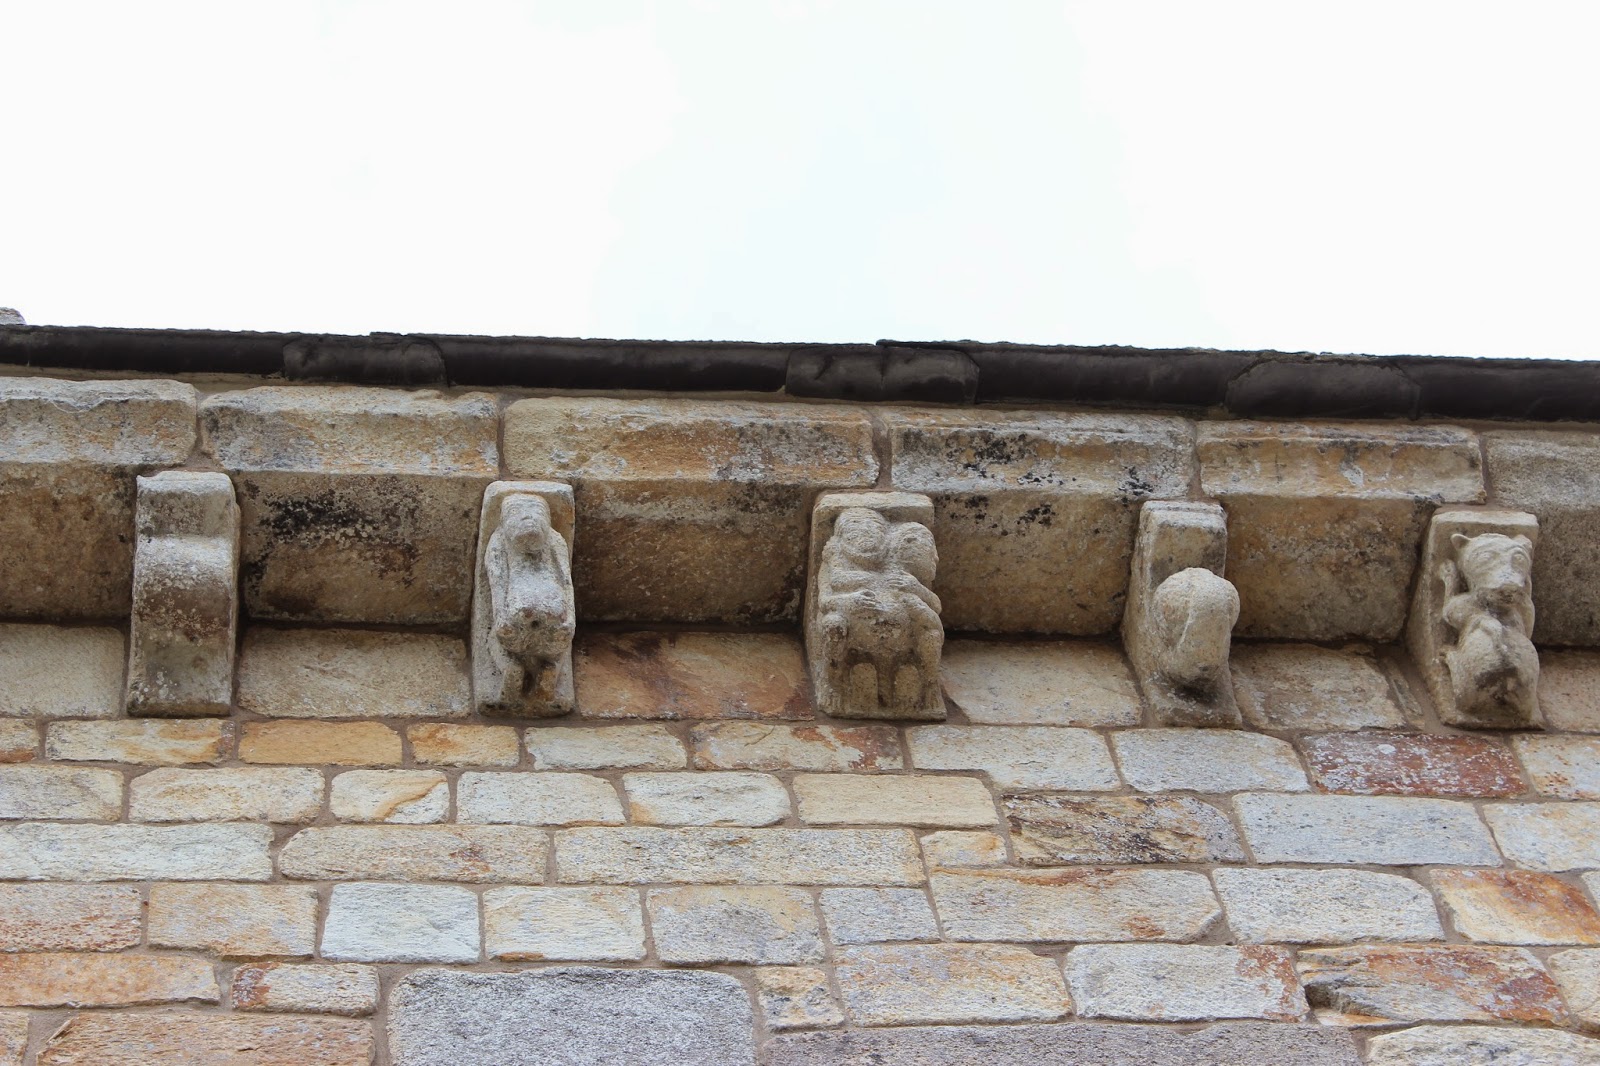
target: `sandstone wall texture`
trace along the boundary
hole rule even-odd
[[[1198,421],[1162,415],[387,390],[0,377],[0,1066],[420,1066],[558,1063],[765,1064],[1487,1064],[1600,1063],[1600,824],[1600,428]],[[817,709],[801,634],[812,506],[821,493],[867,488],[929,497],[944,621],[943,722],[832,719]],[[1530,511],[1540,523],[1533,573],[1540,669],[1536,729],[1446,728],[1402,639],[1430,517],[1443,504]],[[230,714],[142,718],[126,710],[136,479],[165,469],[226,473],[240,513],[238,649]],[[497,478],[566,482],[574,488],[575,712],[537,721],[476,714],[468,628],[480,503]],[[1227,514],[1227,574],[1240,598],[1230,674],[1243,728],[1158,727],[1118,637],[1144,501],[1215,500]]]

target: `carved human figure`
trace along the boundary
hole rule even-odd
[[[563,537],[552,527],[549,506],[539,495],[525,493],[508,496],[502,505],[499,523],[487,542],[482,564],[490,601],[487,647],[477,651],[490,655],[492,670],[480,672],[480,680],[491,679],[498,683],[478,696],[486,706],[514,713],[530,704],[562,712],[571,708],[570,654],[575,622],[568,547]]]
[[[1231,684],[1229,665],[1231,634],[1239,613],[1239,596],[1232,583],[1203,567],[1190,567],[1171,575],[1157,587],[1152,598],[1154,666],[1159,677],[1179,694],[1208,700],[1217,696],[1223,686]]]
[[[817,579],[817,629],[832,689],[841,698],[835,713],[857,713],[888,717],[920,717],[942,706],[938,668],[943,639],[939,599],[930,589],[937,566],[937,553],[930,531],[918,522],[890,522],[883,514],[869,508],[853,507],[840,512],[823,553]]]
[[[1532,542],[1526,536],[1485,533],[1471,537],[1457,532],[1450,537],[1455,557],[1442,562],[1440,575],[1448,594],[1443,606],[1444,621],[1456,634],[1455,643],[1442,649],[1458,713],[1493,720],[1509,716],[1531,722],[1537,710],[1538,655],[1531,639],[1535,616],[1531,586]]]

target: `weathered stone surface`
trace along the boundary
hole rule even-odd
[[[134,778],[130,786],[129,818],[136,821],[247,821],[289,823],[311,822],[319,815],[324,791],[324,776],[312,768],[280,768],[158,769]]]
[[[933,531],[940,548],[940,571],[934,590],[944,602],[945,626],[954,631],[1053,633],[1082,636],[1107,634],[1117,626],[1125,599],[1135,522],[1141,500],[1186,495],[1192,472],[1193,429],[1189,422],[1167,417],[991,410],[884,410],[892,451],[892,484],[898,490],[929,494],[936,504]]]
[[[71,953],[0,954],[0,1006],[57,1007],[108,1007],[186,1001],[218,1002],[219,996],[216,978],[208,960],[177,956],[143,956],[101,952]]]
[[[679,964],[730,963],[798,963],[823,961],[822,933],[809,892],[794,888],[732,885],[650,889],[646,895],[657,955],[665,962]]]
[[[1356,732],[1303,737],[1299,740],[1320,791],[1353,794],[1434,795],[1468,797],[1505,797],[1519,794],[1526,790],[1510,752],[1498,741],[1473,736]]]
[[[1308,1009],[1299,986],[1289,951],[1262,946],[1229,947],[1156,944],[1107,944],[1078,947],[1068,954],[1065,969],[1078,1015],[1085,1017],[1103,1017],[1136,1020],[1183,1021],[1229,1018],[1259,1018],[1277,1021],[1298,1021]]]
[[[1547,728],[1553,731],[1600,733],[1600,651],[1543,651],[1541,655],[1540,704]]]
[[[270,717],[331,719],[392,717],[456,718],[471,712],[465,645],[458,639],[431,634],[251,627],[246,634],[240,660],[238,702],[241,709]]]
[[[1512,738],[1517,753],[1535,789],[1544,795],[1561,799],[1593,800],[1600,799],[1600,738],[1584,737],[1517,735]]]
[[[0,1066],[23,1066],[24,1056],[27,1049],[29,1032],[29,1017],[25,1012],[0,1012]]]
[[[374,722],[335,722],[255,721],[244,723],[239,752],[241,761],[270,764],[357,766],[368,765],[396,765],[402,761],[401,736],[388,726]]]
[[[540,825],[621,825],[624,821],[621,803],[611,782],[601,778],[583,774],[547,772],[521,773],[488,773],[468,772],[461,775],[457,785],[458,820],[463,823]]]
[[[1556,982],[1573,1020],[1581,1027],[1590,1031],[1600,1030],[1600,949],[1573,949],[1553,954],[1546,959],[1546,966]],[[1595,1062],[1600,1062],[1600,1046],[1596,1046]]]
[[[24,766],[0,766],[0,819],[84,819],[115,820],[121,813],[123,785],[122,774],[113,770],[85,768],[28,765]]]
[[[224,760],[231,750],[234,737],[233,724],[224,718],[171,721],[51,722],[46,730],[45,758],[60,761],[86,761],[154,765],[211,764]]]
[[[1419,1026],[1373,1037],[1368,1041],[1367,1066],[1575,1066],[1593,1066],[1600,1063],[1600,1042],[1571,1033],[1539,1029],[1525,1029],[1494,1026]]]
[[[1522,945],[1600,943],[1600,917],[1578,888],[1548,874],[1523,871],[1495,870],[1434,870],[1430,876],[1457,931],[1470,940],[1484,943]]]
[[[948,830],[925,834],[919,839],[928,867],[985,867],[1006,865],[1007,853],[1004,839],[998,833]]]
[[[1301,951],[1298,967],[1307,998],[1325,1022],[1341,1024],[1367,1024],[1386,1021],[1505,1021],[1555,1023],[1564,1011],[1555,985],[1535,956],[1523,949],[1448,945],[1326,948]]]
[[[1600,803],[1551,803],[1547,804],[1498,804],[1485,806],[1484,813],[1508,862],[1528,869],[1556,872],[1568,870],[1600,868]]]
[[[63,884],[0,885],[0,945],[7,951],[111,951],[136,946],[141,940],[142,903],[138,889],[132,886]]]
[[[1227,421],[1200,423],[1197,440],[1202,492],[1221,501],[1229,515],[1227,572],[1242,598],[1238,632],[1245,637],[1311,640],[1363,639],[1393,641],[1401,632],[1423,529],[1433,505],[1442,502],[1478,502],[1485,494],[1478,444],[1474,434],[1449,426],[1296,424]]]
[[[630,818],[634,823],[656,825],[765,826],[781,821],[790,814],[789,797],[781,782],[770,775],[748,772],[668,772],[664,773],[630,773],[623,776],[623,784],[628,800]]]
[[[137,479],[136,531],[126,705],[129,714],[172,716],[227,715],[232,708],[238,608],[239,515],[231,480],[223,473],[166,471]]]
[[[202,403],[200,413],[206,448],[237,484],[242,512],[243,591],[252,618],[396,624],[444,624],[465,621],[471,589],[472,551],[483,488],[498,474],[496,404],[484,394],[445,396],[431,392],[305,385],[265,387],[213,395]]]
[[[36,723],[25,721],[0,719],[0,764],[26,762],[32,761],[37,757],[39,742],[39,730]]]
[[[941,664],[945,694],[975,723],[988,724],[1098,727],[1138,725],[1143,709],[1136,683],[1120,650],[1112,645],[1088,642],[1034,642],[1024,643],[953,640],[946,643]]]
[[[801,821],[812,824],[876,824],[942,827],[985,827],[994,825],[997,818],[994,801],[986,787],[976,778],[930,775],[799,775],[792,781]]]
[[[941,944],[843,947],[836,951],[836,975],[847,1014],[855,1024],[869,1026],[935,1022],[1051,1020],[1061,1016],[1071,1008],[1060,972],[1052,962],[1017,946],[982,944]]]
[[[547,851],[546,834],[540,830],[513,826],[340,826],[303,829],[284,844],[278,864],[285,877],[314,880],[382,879],[482,883],[505,882],[539,883],[544,879]]]
[[[1180,871],[1077,869],[1024,870],[1004,869],[935,870],[931,878],[932,893],[946,936],[954,940],[1064,942],[1155,940],[1187,941],[1201,938],[1222,914],[1203,874]]]
[[[526,734],[526,744],[536,768],[544,770],[582,770],[611,769],[670,770],[683,768],[688,764],[684,743],[665,725],[651,723],[634,725],[532,728]]]
[[[44,625],[0,625],[0,716],[63,718],[111,718],[121,709],[123,672],[125,663],[124,640],[119,630],[95,627],[67,627]]]
[[[1110,734],[1123,776],[1130,786],[1141,792],[1192,791],[1202,793],[1225,793],[1256,789],[1293,792],[1307,791],[1306,777],[1291,745],[1284,741],[1254,733],[1226,730],[1177,728],[1121,731]]]
[[[1296,796],[1265,794],[1241,794],[1234,802],[1246,839],[1258,863],[1291,862],[1407,866],[1437,864],[1464,865],[1498,865],[1499,858],[1489,834],[1471,806],[1459,801],[1386,797]]]
[[[918,770],[962,770],[986,772],[1000,788],[1096,791],[1115,789],[1119,783],[1105,740],[1091,730],[1066,728],[941,725],[914,727],[907,732],[910,755]]]
[[[837,1026],[845,1020],[830,991],[826,972],[820,968],[801,966],[761,967],[755,971],[757,999],[770,1031],[779,1031],[801,1028]]]
[[[494,1063],[498,1066],[542,1066],[558,1062],[566,1066],[754,1066],[751,1005],[745,989],[731,976],[707,972],[554,968],[510,973],[470,973],[426,969],[401,978],[390,995],[389,1040],[395,1066],[461,1066],[468,1063]]]
[[[0,879],[21,880],[139,881],[144,880],[220,880],[249,881],[268,880],[273,869],[267,852],[273,837],[271,826],[257,824],[168,826],[120,825],[82,825],[31,823],[0,828]]]
[[[703,719],[707,718],[800,719],[812,717],[810,689],[799,641],[785,634],[739,633],[593,632],[580,637],[574,649],[580,713],[591,718]]]
[[[445,723],[424,723],[409,726],[406,731],[413,758],[419,764],[434,766],[514,767],[520,762],[521,754],[518,732],[514,727],[469,725]]]
[[[1488,470],[1497,503],[1537,514],[1542,532],[1532,571],[1537,623],[1532,636],[1538,644],[1600,646],[1600,540],[1595,533],[1600,511],[1600,445],[1593,432],[1533,431],[1519,430],[1484,433],[1484,445]]]
[[[150,946],[202,949],[227,958],[252,958],[268,956],[309,956],[315,949],[318,902],[316,891],[309,886],[287,885],[159,884],[151,886],[148,921]]]
[[[445,821],[449,806],[449,787],[445,775],[438,771],[412,770],[354,770],[337,775],[332,782],[329,805],[332,815],[343,821],[425,824]]]
[[[357,1017],[369,1015],[376,1011],[379,994],[378,972],[367,966],[352,964],[302,964],[270,962],[241,966],[234,970],[230,991],[230,1001],[235,1010],[269,1012],[300,1012],[345,1015]]]
[[[631,828],[583,828],[555,832],[557,874],[561,881],[580,883],[708,883],[852,885],[916,885],[926,879],[914,837],[904,829],[746,829],[700,828],[673,829]]]
[[[489,957],[511,961],[534,960],[580,961],[631,961],[644,958],[645,942],[640,894],[636,889],[617,887],[508,887],[485,891],[483,898],[485,942]]]
[[[830,940],[836,944],[851,944],[940,940],[936,921],[926,893],[919,889],[868,888],[831,888],[821,891],[820,901]]]
[[[1084,1066],[1088,1064],[1137,1063],[1141,1066],[1238,1066],[1243,1063],[1292,1064],[1296,1066],[1357,1066],[1361,1062],[1349,1033],[1339,1030],[1281,1023],[1225,1022],[1190,1032],[1163,1025],[1117,1024],[1077,1024],[915,1027],[807,1033],[779,1037],[768,1044],[772,1066],[1018,1066]]]
[[[822,489],[871,488],[878,473],[868,412],[843,406],[561,397],[523,400],[506,409],[504,434],[507,466],[513,476],[569,480],[575,485],[580,531],[572,566],[580,616],[592,620],[752,623],[789,622],[799,620],[810,503]]]
[[[1429,893],[1418,883],[1401,876],[1356,870],[1238,869],[1218,869],[1211,874],[1235,938],[1245,942],[1284,943],[1340,943],[1356,941],[1426,941],[1443,939],[1443,929]]]
[[[903,762],[896,730],[883,726],[790,725],[746,722],[720,722],[693,726],[691,735],[695,767],[703,769],[796,770],[822,772],[901,770]]]
[[[0,559],[0,618],[108,619],[127,616],[130,604],[135,474],[186,461],[194,445],[196,392],[192,386],[172,381],[70,381],[30,377],[0,379],[0,542],[8,546]]]
[[[1307,645],[1244,645],[1235,647],[1232,664],[1237,696],[1246,722],[1254,728],[1268,730],[1398,728],[1408,724],[1379,665],[1370,656]]]
[[[1010,796],[1005,799],[1006,817],[1011,826],[1013,846],[1021,863],[1037,866],[1065,863],[1204,863],[1242,861],[1245,856],[1228,817],[1213,806],[1189,797],[1115,797],[1078,799],[1061,796]]]
[[[343,884],[332,887],[322,939],[322,957],[338,961],[379,962],[477,962],[480,955],[477,897],[462,887],[389,884]]]
[[[346,1019],[285,1017],[270,1018],[242,1015],[161,1012],[159,1013],[77,1014],[51,1036],[39,1058],[40,1066],[147,1066],[155,1061],[167,1066],[342,1066],[369,1066],[374,1052],[370,1024]]]

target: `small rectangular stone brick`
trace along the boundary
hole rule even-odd
[[[143,956],[115,953],[71,953],[0,954],[0,1006],[47,1007],[111,1007],[189,1001],[216,1003],[220,997],[212,964],[206,959],[177,956]]]
[[[1414,946],[1338,947],[1301,951],[1298,967],[1307,998],[1327,1024],[1366,1024],[1389,1021],[1504,1021],[1553,1024],[1565,1013],[1556,986],[1537,959],[1524,949],[1449,945]]]
[[[303,823],[315,820],[320,813],[325,787],[323,774],[311,768],[277,768],[157,769],[133,779],[130,788],[129,816],[132,820],[154,822],[201,821],[246,821],[280,823]]]
[[[945,830],[922,835],[920,842],[925,860],[930,869],[942,867],[989,867],[1005,865],[1008,860],[1005,841],[999,834],[991,832]]]
[[[39,735],[38,725],[30,721],[0,719],[0,764],[28,762],[33,761],[38,755]]]
[[[1032,1021],[1057,1019],[1071,1009],[1064,982],[1056,964],[1019,946],[987,944],[937,944],[843,947],[836,950],[836,976],[847,1013],[855,1024],[869,1026],[974,1021]]]
[[[998,818],[993,798],[982,782],[972,778],[926,775],[886,775],[864,776],[834,774],[797,776],[793,783],[800,819],[811,825],[904,825],[960,828],[993,826]]]
[[[370,967],[356,964],[304,964],[270,962],[240,966],[234,970],[229,997],[234,1010],[269,1012],[299,1012],[356,1016],[370,1015],[376,1010],[380,991],[377,971]]]
[[[1170,728],[1117,731],[1110,734],[1123,777],[1137,791],[1151,793],[1190,791],[1201,793],[1227,793],[1251,790],[1299,792],[1308,790],[1307,778],[1291,745],[1284,741],[1259,734],[1233,730]]]
[[[1222,914],[1206,878],[1200,873],[1164,870],[1112,870],[1084,868],[1039,870],[983,869],[934,871],[930,880],[935,905],[947,938],[960,941],[1082,942],[1144,940],[1190,941],[1202,938]]]
[[[1098,727],[1138,725],[1144,710],[1136,683],[1121,652],[1114,646],[1088,642],[1035,642],[1023,643],[953,640],[944,645],[940,673],[946,693],[972,722],[981,724]]]
[[[1547,968],[1557,984],[1577,1026],[1591,1032],[1600,1030],[1600,949],[1585,949],[1581,948],[1554,953],[1545,960]]]
[[[165,1066],[369,1066],[375,1051],[370,1023],[335,1018],[259,1017],[244,1015],[159,1012],[77,1015],[51,1036],[39,1056],[39,1066],[148,1066],[157,1062]]]
[[[1512,741],[1535,789],[1544,795],[1567,800],[1600,800],[1600,737],[1516,735]]]
[[[342,821],[417,824],[443,822],[449,813],[449,782],[442,772],[429,770],[352,770],[338,774],[332,781],[329,806],[334,817]]]
[[[142,901],[138,889],[132,886],[88,884],[0,884],[0,944],[7,951],[113,951],[138,945],[141,941]]]
[[[471,712],[467,649],[460,639],[432,634],[380,632],[356,630],[279,629],[254,627],[246,632],[240,652],[237,701],[240,709],[268,717],[334,719],[359,718],[459,718]]]
[[[149,943],[154,947],[202,949],[226,958],[290,957],[309,956],[315,951],[318,898],[314,887],[295,885],[185,884],[154,884],[149,892]]]
[[[509,961],[638,961],[646,955],[643,910],[638,890],[624,887],[516,887],[490,889],[483,894],[484,928],[488,957]]]
[[[730,771],[628,773],[623,778],[630,818],[634,823],[655,825],[762,826],[783,821],[790,813],[789,794],[777,778],[766,774]]]
[[[488,726],[445,723],[420,723],[407,728],[406,733],[415,763],[428,766],[514,767],[520,762],[521,751],[517,729],[507,726]]]
[[[1552,651],[1540,651],[1539,705],[1548,729],[1559,732],[1600,733],[1600,651],[1586,650]]]
[[[459,886],[359,883],[333,886],[320,948],[323,959],[359,962],[452,963],[475,962],[480,958],[478,899],[470,890]]]
[[[35,765],[0,766],[0,819],[10,820],[33,819],[78,819],[115,820],[121,815],[124,776],[116,770]]]
[[[240,758],[243,762],[266,764],[362,766],[367,765],[399,765],[402,761],[401,737],[394,729],[377,722],[325,722],[270,721],[266,722],[246,722],[240,745]]]
[[[833,1027],[842,1024],[844,1017],[831,992],[826,971],[816,967],[800,966],[760,967],[754,971],[758,1002],[769,1029],[775,1032],[799,1028]]]
[[[646,896],[657,954],[664,963],[677,964],[741,963],[778,964],[821,962],[824,957],[821,929],[810,892],[788,887],[719,885],[649,889]]]
[[[200,764],[214,764],[227,758],[234,742],[233,724],[223,719],[164,720],[130,720],[86,722],[53,722],[48,725],[45,744],[45,758],[59,761],[110,762],[149,766]]]
[[[536,768],[543,770],[582,770],[615,769],[664,770],[683,769],[688,763],[684,744],[665,724],[641,724],[571,727],[558,726],[528,730],[525,741]]]
[[[1159,863],[1207,863],[1243,861],[1244,853],[1231,823],[1219,809],[1193,798],[1177,796],[1152,796],[1085,798],[1047,795],[1006,796],[1004,804],[1017,857],[1024,865]]]
[[[603,778],[583,774],[534,771],[498,773],[463,772],[457,783],[457,818],[460,823],[562,826],[569,825],[621,825],[624,821],[621,802],[613,784]]]
[[[1484,814],[1508,862],[1524,868],[1550,872],[1600,868],[1600,803],[1569,802],[1536,804],[1495,804],[1484,807]]]
[[[1474,798],[1515,796],[1526,790],[1511,753],[1499,742],[1473,736],[1416,734],[1383,732],[1354,732],[1301,737],[1299,741],[1320,791],[1362,795],[1380,794]]]
[[[916,885],[926,879],[914,837],[905,829],[766,829],[629,827],[568,829],[555,832],[557,874],[562,881],[581,883],[646,884],[650,883],[872,885]]]
[[[785,634],[680,633],[656,632],[613,633],[599,632],[580,637],[574,646],[574,671],[581,715],[592,718],[698,719],[810,719],[813,715],[810,687],[800,641]]]
[[[1283,1022],[1300,1020],[1307,1010],[1290,953],[1280,948],[1151,944],[1107,944],[1078,947],[1067,956],[1065,971],[1079,1016],[1151,1021],[1191,1021],[1230,1018],[1257,1018]]]
[[[53,824],[31,823],[0,827],[0,880],[131,881],[156,880],[208,880],[263,881],[271,877],[272,865],[268,850],[274,838],[271,826],[256,824],[209,824],[174,826]]]
[[[384,880],[483,883],[504,882],[536,884],[543,881],[548,850],[546,834],[541,830],[517,826],[337,826],[305,828],[284,844],[278,863],[284,877],[309,880]]]
[[[1578,888],[1546,873],[1506,870],[1432,870],[1431,878],[1458,932],[1470,940],[1482,943],[1520,945],[1600,944],[1600,916]]]
[[[1307,863],[1408,866],[1425,865],[1498,865],[1500,859],[1488,832],[1471,805],[1453,800],[1388,797],[1304,796],[1274,794],[1240,794],[1234,802],[1247,841],[1258,863]]]
[[[819,894],[830,940],[836,944],[851,944],[940,940],[936,919],[926,894],[921,889],[845,887],[825,889]]]
[[[694,726],[690,733],[696,769],[792,770],[818,772],[868,772],[903,769],[903,761],[896,729],[883,726],[791,725],[772,723],[722,722]]]
[[[1419,883],[1400,876],[1360,870],[1238,869],[1216,869],[1211,876],[1225,908],[1230,928],[1240,941],[1262,943],[1338,943],[1356,941],[1423,941],[1443,939],[1443,930],[1431,896]]]
[[[1050,789],[1074,791],[1105,791],[1117,788],[1120,783],[1105,740],[1092,730],[1048,727],[936,725],[910,728],[907,736],[913,763],[920,770],[981,771],[987,773],[998,787],[1008,789]]]

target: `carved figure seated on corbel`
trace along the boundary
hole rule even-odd
[[[1154,630],[1154,664],[1158,677],[1179,693],[1205,701],[1215,701],[1224,685],[1231,686],[1229,663],[1231,634],[1239,615],[1239,598],[1233,583],[1202,567],[1190,567],[1168,577],[1155,591],[1152,603]]]
[[[1526,537],[1487,533],[1472,537],[1457,532],[1450,538],[1456,557],[1441,564],[1441,580],[1447,590],[1455,590],[1443,604],[1443,619],[1456,633],[1455,643],[1443,651],[1457,711],[1477,718],[1492,719],[1510,714],[1531,722],[1537,711],[1538,655],[1530,637],[1535,623],[1531,586],[1532,542]]]

